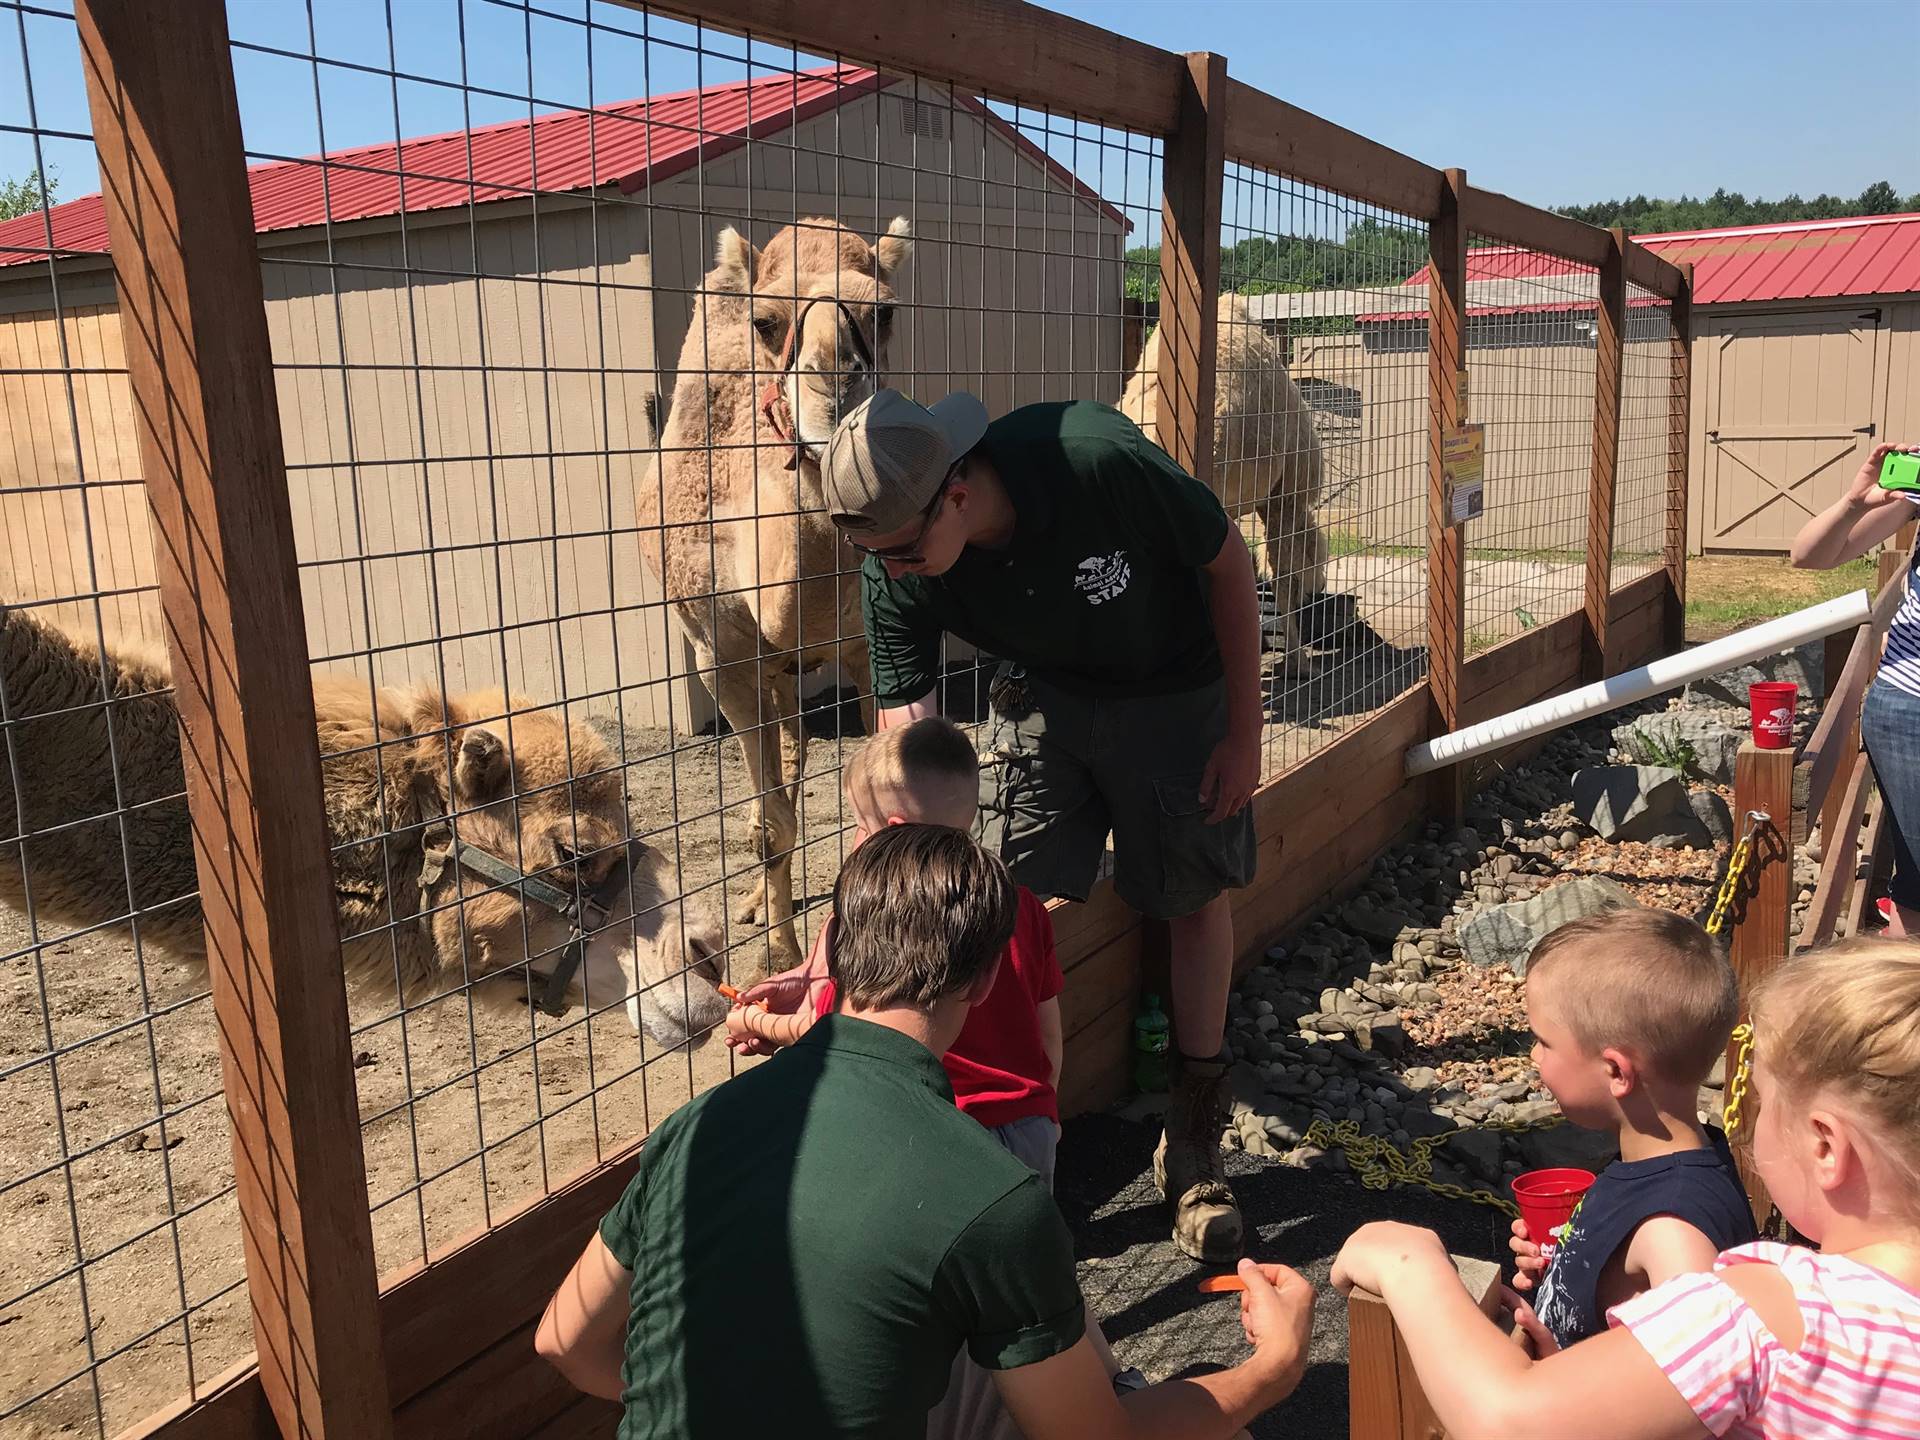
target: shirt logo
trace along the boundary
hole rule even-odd
[[[1124,551],[1118,551],[1109,556],[1092,556],[1081,561],[1077,567],[1074,582],[1075,589],[1087,599],[1088,603],[1097,606],[1118,596],[1126,590],[1131,578],[1131,570]]]

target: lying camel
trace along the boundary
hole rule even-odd
[[[1212,488],[1232,514],[1252,513],[1260,517],[1266,563],[1281,624],[1282,665],[1303,673],[1311,669],[1300,635],[1298,615],[1307,598],[1325,589],[1327,545],[1312,513],[1325,485],[1324,457],[1309,407],[1289,375],[1282,344],[1251,317],[1244,296],[1229,292],[1219,295]],[[1156,329],[1149,337],[1125,387],[1120,408],[1150,436],[1155,436],[1159,396],[1160,331]]]
[[[719,233],[715,263],[696,298],[660,443],[660,481],[638,487],[642,549],[714,689],[717,706],[741,744],[751,785],[753,845],[761,870],[738,919],[768,926],[771,953],[787,966],[801,959],[793,924],[792,867],[797,835],[796,810],[806,754],[799,704],[799,676],[836,660],[864,686],[868,663],[856,565],[826,518],[817,458],[841,417],[872,394],[886,358],[895,295],[890,283],[910,253],[907,221],[898,217],[874,245],[832,220],[811,217],[778,231],[761,251],[731,227]],[[871,690],[862,693],[863,713],[872,732]]]
[[[666,1046],[710,1030],[727,1008],[716,990],[720,929],[709,916],[666,893],[661,854],[629,837],[619,771],[607,746],[588,728],[495,690],[449,697],[425,685],[377,689],[351,677],[321,676],[313,685],[344,965],[350,980],[410,1000],[485,974],[514,975],[550,1009],[626,1002],[631,1021]],[[0,700],[11,730],[0,737],[0,836],[27,838],[0,845],[0,901],[35,915],[39,928],[96,926],[133,916],[140,942],[203,962],[205,941],[169,663],[163,654],[110,646],[103,665],[98,648],[0,604]],[[558,907],[583,894],[600,903],[578,926]]]

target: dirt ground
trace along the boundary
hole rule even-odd
[[[0,1187],[0,1297],[0,1411],[9,1440],[115,1433],[214,1377],[251,1351],[215,1030],[201,972],[155,953],[139,958],[128,933],[108,931],[36,945],[23,915],[0,909]],[[516,1001],[511,984],[485,984],[397,1013],[391,996],[354,995],[355,1059],[376,1250],[383,1274],[436,1254],[639,1136],[688,1097],[729,1074],[730,1054],[714,1040],[668,1052],[633,1035],[621,1006],[592,1017],[545,1018]],[[682,738],[629,726],[624,733],[633,828],[667,853],[687,890],[739,903],[751,885],[746,772],[729,737]],[[1321,616],[1311,627],[1328,647],[1314,675],[1273,682],[1265,770],[1273,774],[1335,738],[1425,673],[1415,596],[1424,569],[1409,565],[1404,585],[1381,586],[1360,610]],[[817,904],[827,896],[846,846],[838,769],[853,740],[827,738],[856,711],[826,702],[813,717],[795,894]],[[765,967],[765,937],[733,925],[730,966],[736,980]],[[952,676],[948,713],[977,714],[977,683]]]

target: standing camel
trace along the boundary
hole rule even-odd
[[[1312,669],[1299,637],[1299,610],[1310,596],[1324,589],[1328,547],[1312,512],[1324,489],[1324,458],[1310,409],[1289,375],[1282,345],[1251,318],[1245,298],[1230,291],[1218,297],[1212,488],[1234,516],[1247,509],[1260,517],[1266,563],[1281,624],[1283,667],[1304,675]],[[1155,436],[1159,395],[1159,330],[1150,335],[1125,387],[1120,408],[1151,437]]]
[[[799,702],[800,675],[837,660],[862,677],[868,666],[857,575],[826,516],[817,460],[840,417],[872,395],[885,360],[893,311],[893,281],[911,250],[904,216],[873,245],[833,220],[809,217],[779,231],[762,251],[731,227],[719,233],[715,260],[694,306],[660,443],[659,474],[641,484],[638,506],[644,553],[714,689],[717,706],[741,744],[752,789],[754,851],[761,865],[754,892],[736,918],[768,927],[773,954],[789,966],[802,958],[793,926],[792,868],[805,749]],[[871,692],[861,699],[871,730]]]

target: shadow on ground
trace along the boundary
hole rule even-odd
[[[1159,1127],[1105,1115],[1078,1118],[1064,1127],[1057,1174],[1057,1200],[1075,1236],[1083,1289],[1122,1362],[1137,1366],[1154,1380],[1207,1372],[1239,1362],[1248,1352],[1232,1297],[1202,1297],[1193,1286],[1208,1270],[1179,1253],[1168,1240],[1167,1211],[1152,1183],[1150,1162]],[[1252,1426],[1254,1440],[1340,1440],[1348,1426],[1345,1302],[1328,1285],[1330,1263],[1348,1233],[1369,1220],[1392,1219],[1433,1227],[1455,1253],[1491,1259],[1504,1257],[1508,1219],[1491,1208],[1447,1200],[1414,1189],[1368,1190],[1335,1172],[1294,1169],[1231,1152],[1227,1168],[1249,1226],[1249,1253],[1262,1261],[1290,1264],[1315,1285],[1317,1297],[1311,1365],[1297,1393]]]

